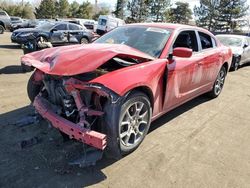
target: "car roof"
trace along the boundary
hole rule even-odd
[[[218,36],[229,37],[242,38],[246,38],[247,36],[240,35],[230,34],[217,34],[219,35],[215,35]]]
[[[191,29],[195,30],[196,29],[202,31],[212,33],[207,30],[196,26],[194,26],[181,24],[167,23],[135,23],[133,24],[126,24],[128,25],[143,26],[153,27],[157,27],[167,29],[179,30],[184,29]]]

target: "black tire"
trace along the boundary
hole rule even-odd
[[[213,88],[208,94],[211,98],[215,98],[219,96],[223,88],[225,81],[226,76],[227,74],[227,70],[225,66],[222,66],[222,67],[219,72],[214,83]]]
[[[33,67],[22,64],[21,63],[22,72],[24,73],[33,71],[35,69]]]
[[[5,30],[4,26],[0,25],[0,34],[3,34]]]
[[[29,98],[31,102],[33,102],[35,98],[39,93],[41,90],[43,86],[40,82],[40,85],[39,83],[35,83],[34,78],[34,72],[29,79],[28,81],[27,88],[27,93]]]
[[[46,37],[42,36],[38,36],[36,39],[37,42],[48,42],[48,39]]]
[[[234,71],[237,71],[240,67],[240,60],[236,60],[233,65],[232,69],[230,70]]]
[[[80,41],[80,44],[88,44],[89,42],[89,40],[87,38],[83,37],[82,37]]]
[[[107,134],[108,144],[107,153],[109,157],[115,158],[119,158],[123,155],[128,154],[132,152],[141,144],[145,137],[147,133],[150,126],[152,113],[152,108],[150,102],[148,98],[144,93],[140,92],[133,92],[119,102],[115,104],[106,105],[105,110],[105,128],[105,133]],[[145,119],[133,119],[133,124],[127,125],[127,130],[123,127],[127,124],[122,125],[124,119],[126,114],[131,108],[136,108],[132,106],[138,103],[139,105],[143,104],[141,109],[138,113],[138,117],[143,115],[145,113]],[[121,136],[126,132],[130,135],[128,139]],[[140,134],[139,133],[139,128],[141,131],[140,136],[136,139],[136,135]],[[140,123],[145,120],[146,120],[146,123]],[[129,141],[125,143],[124,139]],[[133,113],[136,111],[132,112],[131,111],[128,113]],[[138,125],[135,125],[137,121]],[[136,133],[137,128],[138,132]],[[131,140],[131,143],[128,142]],[[142,112],[143,114],[139,114]],[[135,113],[133,116],[135,117]],[[134,144],[133,142],[134,139]]]

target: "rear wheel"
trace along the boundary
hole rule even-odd
[[[3,34],[5,30],[5,29],[1,24],[0,26],[0,34]]]
[[[215,98],[219,96],[223,88],[225,80],[227,73],[227,71],[224,65],[220,70],[215,81],[214,85],[212,90],[208,93],[210,97]]]
[[[82,39],[81,37],[80,43],[83,44],[88,44],[89,43],[88,39],[83,37]]]

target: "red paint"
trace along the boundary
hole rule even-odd
[[[173,56],[185,58],[188,58],[192,56],[192,49],[179,47],[177,49],[176,47],[173,51]]]
[[[82,73],[94,71],[94,70],[114,57],[119,55],[124,56],[136,57],[144,59],[155,59],[148,55],[133,48],[129,47],[125,45],[115,44],[87,44],[85,45],[75,45],[53,48],[46,49],[41,51],[39,51],[24,55],[21,60],[22,64],[30,65],[48,74],[59,75],[74,75]]]
[[[34,105],[36,109],[42,117],[50,121],[55,128],[56,128],[73,138],[87,144],[102,150],[104,150],[107,144],[106,137],[106,135],[90,130],[83,128],[77,124],[75,124],[59,116],[55,113],[53,112],[48,103],[45,99],[39,96],[37,96],[33,104]]]
[[[135,88],[142,87],[146,88],[153,94],[153,120],[172,109],[198,96],[211,90],[215,81],[217,75],[223,64],[228,62],[228,68],[231,65],[232,53],[230,49],[220,44],[211,33],[204,29],[196,27],[172,24],[151,24],[133,24],[138,26],[142,25],[172,29],[173,31],[159,59],[155,59],[139,51],[124,45],[98,44],[91,44],[83,46],[79,45],[58,48],[54,48],[26,55],[22,58],[22,62],[33,66],[48,74],[65,75],[74,75],[95,70],[97,68],[112,58],[118,55],[141,58],[148,61],[136,65],[124,68],[105,74],[90,81],[93,84],[97,83],[103,85],[123,97],[128,92]],[[190,58],[173,57],[173,59],[168,59],[168,55],[172,51],[171,47],[178,33],[184,29],[189,30],[195,30],[203,32],[214,38],[217,44],[217,48],[212,48],[195,53],[194,52]],[[73,80],[68,80],[67,90],[71,91],[75,89],[88,89],[85,83]],[[64,128],[73,124],[65,121],[59,125],[56,122],[58,118],[51,114],[44,116],[54,123],[56,127]],[[176,49],[174,55],[183,56],[190,56],[190,50]]]

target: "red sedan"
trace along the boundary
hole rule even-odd
[[[147,133],[151,122],[172,109],[202,94],[207,93],[214,99],[221,93],[228,70],[231,66],[232,54],[230,49],[222,45],[211,33],[204,29],[190,26],[173,24],[151,24],[133,24],[119,27],[104,35],[91,44],[70,46],[47,49],[22,56],[22,63],[36,68],[28,83],[28,94],[37,111],[55,127],[59,129],[63,134],[99,149],[111,152],[113,156],[126,154],[136,149],[143,140]]]

